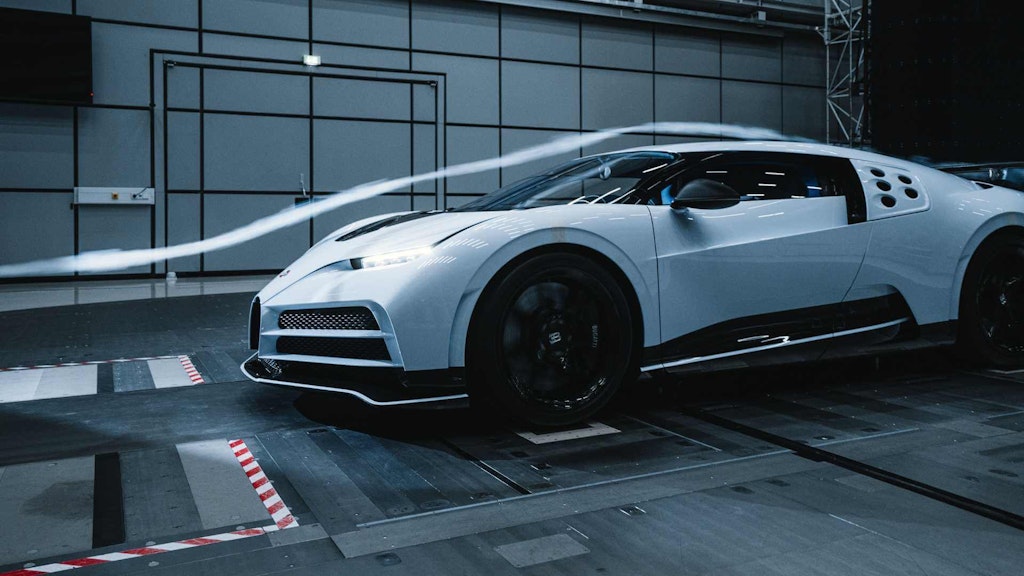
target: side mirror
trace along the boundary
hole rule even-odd
[[[728,185],[709,179],[696,179],[686,184],[674,198],[671,204],[672,209],[679,210],[687,208],[710,209],[718,209],[730,207],[739,203],[741,199],[740,194]]]

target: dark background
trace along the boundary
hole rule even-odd
[[[937,0],[876,0],[872,2],[869,93],[868,106],[872,124],[872,145],[882,152],[907,157],[921,156],[938,161],[988,162],[1024,159],[1024,13],[1020,2]]]

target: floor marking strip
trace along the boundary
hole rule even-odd
[[[33,576],[52,573],[100,564],[135,558],[177,550],[185,549],[262,535],[276,527],[246,529],[189,539],[118,552],[67,560],[59,562],[37,566],[27,563],[25,568],[1,573],[0,576]]]
[[[295,527],[299,525],[297,520],[293,517],[289,509],[278,494],[270,485],[269,480],[244,442],[239,438],[228,443],[240,465],[251,483],[254,489],[276,524],[265,527],[265,531],[271,531]]]
[[[203,378],[190,359],[188,355],[180,355],[178,358],[183,368],[185,369],[186,373],[193,384],[201,384],[205,383]]]
[[[31,563],[24,564],[24,568],[0,573],[0,576],[35,576],[95,565],[147,556],[263,535],[272,532],[295,527],[299,524],[283,501],[270,484],[270,482],[243,441],[238,438],[228,443],[239,463],[252,458],[251,469],[246,473],[258,495],[273,519],[275,523],[263,527],[238,530],[219,534],[209,535],[160,544],[68,560],[37,566]]]
[[[130,358],[122,358],[107,360],[99,360],[76,362],[68,362],[53,364],[49,364],[9,367],[0,367],[0,372],[32,370],[50,368],[107,364],[141,361],[181,358],[183,357],[179,355],[170,355],[166,356],[157,356]]]

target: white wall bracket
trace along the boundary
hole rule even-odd
[[[144,188],[132,187],[74,187],[74,204],[79,205],[155,205],[155,193],[153,188],[149,187]]]

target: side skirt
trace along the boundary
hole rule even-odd
[[[917,326],[907,305],[899,293],[882,297],[741,318],[714,325],[645,350],[642,371],[666,370],[670,372],[693,371],[707,371],[815,360],[823,358],[880,353],[893,348],[900,349],[940,345],[951,342],[955,333],[946,323],[924,327]]]

